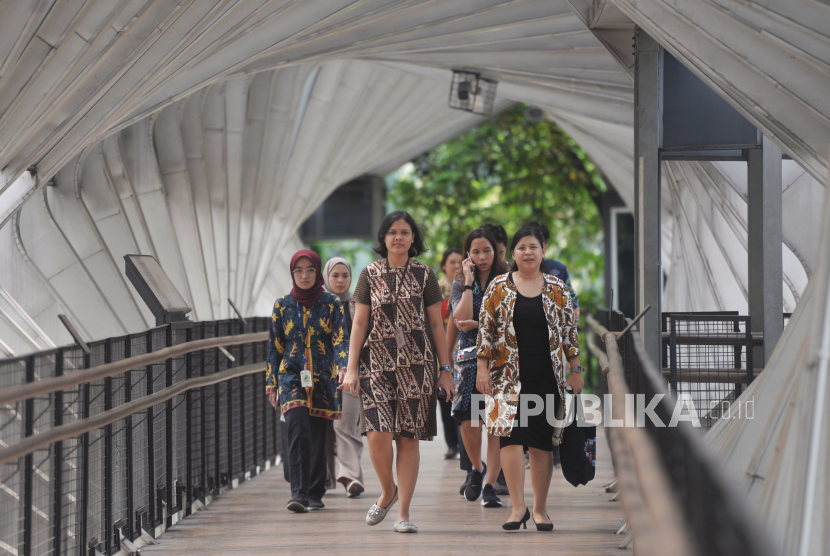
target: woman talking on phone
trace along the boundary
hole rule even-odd
[[[495,279],[485,293],[480,316],[477,349],[477,389],[486,395],[487,428],[490,433],[500,437],[501,460],[510,493],[512,508],[511,519],[502,526],[506,530],[517,530],[532,517],[539,531],[551,531],[554,527],[547,514],[546,503],[553,469],[552,450],[553,425],[547,421],[548,408],[544,408],[541,414],[522,416],[522,409],[532,395],[537,403],[553,399],[555,407],[564,402],[564,390],[568,385],[578,394],[583,388],[577,331],[570,291],[562,280],[542,272],[544,253],[544,240],[538,227],[525,224],[513,237],[510,248],[514,262],[510,272]],[[532,514],[525,504],[524,495],[525,472],[523,447],[527,447],[530,455],[530,471],[534,497]],[[566,359],[572,368],[566,380],[564,364]]]
[[[456,364],[456,385],[457,393],[453,401],[453,416],[459,424],[464,445],[471,463],[464,495],[468,501],[482,500],[480,504],[488,508],[501,507],[501,502],[494,488],[501,468],[499,454],[499,438],[488,434],[487,453],[487,465],[482,459],[482,438],[480,424],[472,422],[472,394],[482,394],[475,388],[476,374],[476,344],[478,333],[478,318],[485,290],[495,277],[508,271],[508,267],[497,255],[497,241],[490,231],[480,227],[467,235],[463,248],[470,256],[462,261],[462,276],[453,282],[451,305],[453,318],[449,322],[447,332],[447,346],[454,346],[460,339]]]
[[[352,327],[352,346],[342,387],[354,395],[360,395],[370,456],[382,488],[381,498],[368,510],[366,524],[375,525],[382,521],[395,502],[399,501],[394,531],[404,533],[416,533],[418,529],[410,520],[410,505],[419,471],[419,441],[430,439],[437,433],[435,399],[436,387],[443,387],[451,396],[455,389],[447,355],[441,311],[442,298],[437,278],[429,267],[411,258],[425,252],[422,232],[408,213],[398,210],[385,217],[378,232],[378,246],[374,249],[383,258],[369,265],[360,275],[354,294],[356,309]],[[393,476],[393,441],[397,449],[397,486]],[[435,365],[436,354],[441,363],[440,372]],[[436,372],[440,373],[436,384]]]
[[[294,285],[290,294],[275,301],[269,338],[266,380],[266,392],[274,409],[279,405],[287,425],[288,462],[292,497],[287,506],[287,510],[299,513],[325,508],[322,498],[326,491],[327,447],[332,421],[341,418],[341,394],[337,388],[338,377],[345,368],[349,346],[349,338],[343,305],[336,295],[325,291],[320,257],[311,250],[300,250],[291,258],[291,271]]]

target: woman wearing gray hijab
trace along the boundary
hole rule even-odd
[[[358,497],[364,490],[363,475],[360,461],[363,449],[363,442],[359,431],[360,403],[358,398],[344,391],[342,399],[342,412],[340,420],[334,421],[333,426],[335,434],[330,436],[333,447],[330,443],[328,452],[329,456],[328,468],[329,480],[333,485],[335,480],[344,485],[350,497]],[[352,272],[350,264],[344,258],[336,257],[328,261],[323,269],[324,290],[338,296],[346,309],[346,328],[350,332],[355,307],[349,290],[351,283]]]

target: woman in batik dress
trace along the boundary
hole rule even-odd
[[[369,510],[366,520],[369,525],[379,524],[396,501],[400,500],[394,531],[414,534],[418,529],[410,520],[409,507],[417,479],[419,464],[419,440],[430,440],[436,433],[436,387],[442,387],[452,396],[455,389],[447,355],[441,311],[441,291],[434,273],[429,267],[411,258],[424,252],[423,235],[408,212],[396,211],[385,218],[378,233],[379,246],[374,249],[384,258],[369,265],[360,275],[354,294],[356,309],[352,327],[353,342],[343,386],[351,393],[360,395],[370,456],[382,487],[382,496]],[[393,441],[397,448],[397,486],[393,477]],[[436,381],[436,355],[440,361],[440,375]]]

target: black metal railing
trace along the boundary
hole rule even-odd
[[[46,554],[74,555],[113,554],[122,548],[122,538],[132,542],[148,534],[152,537],[191,513],[197,500],[204,504],[223,489],[250,478],[270,464],[281,450],[277,413],[270,408],[264,395],[267,342],[259,340],[223,346],[222,337],[268,331],[269,318],[256,318],[247,322],[221,321],[167,325],[140,333],[90,343],[89,355],[76,346],[58,348],[21,357],[0,360],[0,389],[14,389],[40,380],[44,386],[56,378],[180,345],[182,353],[141,366],[126,365],[122,372],[55,391],[46,391],[0,406],[0,451],[5,453],[91,419],[106,419],[105,425],[43,445],[0,465],[0,551],[27,556]],[[118,410],[152,395],[165,400],[121,416]],[[191,350],[183,344],[218,337],[214,347]]]
[[[647,417],[642,425],[656,450],[660,466],[668,476],[675,505],[682,509],[687,537],[694,545],[694,553],[704,555],[730,555],[735,554],[756,555],[769,554],[763,529],[750,511],[743,497],[729,482],[719,464],[704,443],[701,433],[688,422],[682,421],[671,427],[676,398],[670,395],[668,389],[670,382],[664,371],[659,369],[646,355],[636,329],[616,340],[609,335],[593,345],[607,346],[610,341],[621,356],[622,369],[618,371],[623,374],[630,393],[644,395],[637,403],[649,403],[658,395],[664,396],[652,409],[664,426],[654,423]],[[600,312],[592,322],[592,333],[601,335],[606,327],[609,331],[621,331],[629,321],[619,312]],[[607,383],[600,391],[610,392]],[[618,477],[627,470],[616,469]],[[649,477],[636,477],[640,481],[648,481]],[[624,402],[614,399],[613,406]],[[697,315],[702,319],[712,316]],[[696,322],[688,318],[683,322]],[[610,349],[607,357],[612,360]]]
[[[663,335],[664,359],[662,367],[663,378],[668,381],[670,392],[677,397],[685,395],[694,405],[701,418],[702,430],[708,430],[716,422],[726,407],[734,402],[762,369],[755,369],[753,362],[753,346],[763,342],[763,336],[751,333],[750,316],[740,316],[737,312],[714,313],[663,313]]]

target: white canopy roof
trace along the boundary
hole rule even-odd
[[[501,105],[518,100],[539,105],[584,147],[630,207],[633,196],[633,107],[631,38],[635,21],[778,143],[796,160],[785,164],[784,191],[785,310],[792,310],[814,269],[823,173],[830,132],[828,27],[828,7],[808,2],[729,0],[710,1],[462,0],[408,1],[376,0],[212,0],[178,3],[143,0],[52,2],[22,0],[0,6],[0,340],[17,353],[69,340],[54,316],[68,312],[92,339],[144,328],[150,318],[122,277],[120,255],[133,250],[157,255],[200,319],[227,316],[226,297],[240,300],[244,312],[261,313],[285,289],[282,254],[297,245],[291,234],[335,186],[363,172],[385,172],[476,123],[476,118],[446,108],[451,68],[465,68],[498,79]],[[663,236],[667,310],[746,309],[746,192],[744,163],[671,162],[664,167]],[[57,188],[38,189],[55,175]],[[33,164],[38,171],[33,181],[24,171]]]
[[[824,203],[821,243],[815,270],[796,310],[764,371],[733,404],[735,408],[752,401],[752,409],[748,415],[745,410],[729,419],[721,419],[707,434],[707,439],[739,479],[751,502],[776,536],[775,553],[807,555],[826,553],[830,543],[830,530],[826,527],[830,519],[830,446],[830,317],[830,239],[830,199]]]

